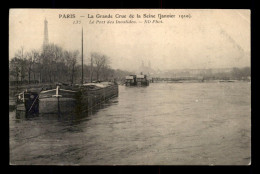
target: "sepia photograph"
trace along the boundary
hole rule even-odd
[[[251,11],[244,9],[9,9],[9,16],[9,165],[153,165],[251,165]]]

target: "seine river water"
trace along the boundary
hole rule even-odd
[[[21,117],[17,118],[15,112],[10,112],[10,164],[37,165],[159,165],[249,165],[251,160],[251,83],[245,82],[229,82],[222,83],[208,82],[206,83],[152,83],[147,87],[133,87],[119,86],[119,96],[101,105],[97,110],[79,117],[62,115],[40,115],[28,118]]]

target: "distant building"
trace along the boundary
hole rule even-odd
[[[139,74],[143,73],[141,74],[148,75],[148,76],[154,74],[155,72],[156,71],[151,68],[151,64],[149,60],[148,62],[148,66],[146,66],[143,60],[142,61],[137,73]]]

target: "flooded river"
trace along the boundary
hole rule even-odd
[[[41,165],[115,165],[213,165],[246,165],[250,163],[251,158],[251,84],[247,82],[222,83],[210,82],[208,83],[152,83],[147,87],[131,87],[119,86],[119,96],[103,104],[91,113],[81,116],[59,115],[40,115],[28,118],[16,117],[16,112],[10,112],[9,118],[10,122],[10,164]]]

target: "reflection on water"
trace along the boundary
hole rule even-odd
[[[251,97],[250,84],[242,82],[234,83],[154,83],[147,87],[130,87],[120,86],[118,97],[104,103],[88,113],[62,115],[48,114],[27,116],[21,113],[10,112],[10,158],[11,164],[54,164],[111,165],[115,164],[144,165],[152,165],[207,164],[249,164],[250,160],[251,138],[250,120],[251,104]]]

